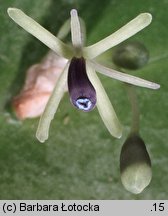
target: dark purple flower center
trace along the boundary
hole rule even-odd
[[[73,105],[79,109],[84,111],[87,112],[93,110],[96,104],[96,92],[93,86],[88,78],[86,71],[86,67],[85,60],[83,57],[79,58],[74,57],[71,61],[68,72],[68,88],[70,96],[70,99]]]

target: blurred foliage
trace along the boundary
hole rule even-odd
[[[168,0],[140,0],[106,0],[102,1],[96,0],[35,0],[0,0],[0,69],[0,123],[1,127],[0,134],[0,199],[167,199],[168,193],[167,185],[168,179],[168,146],[167,142],[168,138],[168,111],[167,107],[168,87],[167,82],[168,76],[167,72],[168,68],[168,35],[167,22]],[[8,16],[6,11],[8,7],[18,7],[35,19],[52,32],[56,33],[59,28],[68,17],[71,8],[77,8],[81,17],[86,21],[88,35],[87,44],[95,42],[111,33],[142,12],[150,12],[153,16],[153,21],[151,25],[129,40],[138,40],[146,46],[151,54],[149,64],[142,69],[132,72],[136,75],[161,84],[161,89],[157,91],[140,88],[137,88],[141,112],[141,135],[145,142],[152,161],[153,177],[151,184],[141,195],[133,195],[125,190],[122,186],[119,171],[119,157],[122,145],[127,136],[131,119],[130,105],[121,82],[116,81],[103,76],[100,76],[119,117],[124,127],[123,137],[119,140],[111,137],[102,122],[96,109],[90,113],[79,112],[70,105],[68,95],[65,96],[52,123],[49,140],[44,144],[39,143],[35,138],[35,134],[39,119],[31,119],[20,122],[13,118],[10,113],[9,106],[11,98],[17,94],[23,84],[26,69],[32,64],[39,61],[48,49],[40,42],[16,25]]]

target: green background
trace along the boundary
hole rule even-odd
[[[81,0],[77,1],[71,0],[0,0],[0,125],[0,199],[167,199],[168,193],[168,130],[168,111],[167,107],[168,101],[167,85],[168,73],[168,0],[102,0]],[[141,136],[145,142],[152,161],[153,178],[149,187],[139,195],[134,195],[126,191],[120,182],[119,162],[120,150],[128,134],[131,121],[131,111],[126,92],[121,82],[100,75],[102,82],[115,108],[117,114],[124,128],[123,137],[119,140],[111,137],[104,125],[96,109],[90,113],[85,113],[78,111],[72,107],[66,94],[52,123],[49,140],[44,144],[39,143],[35,137],[35,134],[39,119],[31,119],[20,122],[16,120],[10,112],[9,106],[11,98],[18,93],[23,84],[26,69],[32,64],[38,62],[48,50],[44,45],[19,27],[9,18],[6,12],[8,7],[18,7],[55,34],[63,23],[69,16],[70,9],[77,8],[81,17],[85,20],[87,28],[87,44],[93,43],[110,34],[142,12],[150,12],[153,16],[153,21],[151,25],[129,40],[137,40],[145,44],[150,53],[150,63],[142,69],[133,73],[137,76],[160,83],[162,87],[157,91],[137,87],[141,113]],[[68,119],[66,125],[64,119]]]

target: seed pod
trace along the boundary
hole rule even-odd
[[[149,53],[145,46],[142,44],[138,42],[127,42],[129,43],[125,43],[117,47],[113,54],[113,60],[116,65],[123,68],[127,69],[134,70],[138,69],[142,67],[148,62],[149,58]]]
[[[88,78],[86,71],[86,67],[84,58],[78,58],[74,57],[71,61],[69,68],[68,75],[68,87],[71,101],[74,106],[83,111],[88,112],[94,109],[94,108],[96,104],[96,92],[93,86]]]
[[[122,183],[126,189],[127,190],[135,194],[141,193],[149,184],[151,180],[152,177],[151,164],[150,158],[148,153],[144,142],[137,134],[132,134],[134,135],[129,136],[123,145],[120,156],[120,165],[121,179]]]

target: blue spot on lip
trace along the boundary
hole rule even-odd
[[[76,101],[76,105],[80,110],[89,111],[92,107],[92,102],[87,98],[78,98]]]

